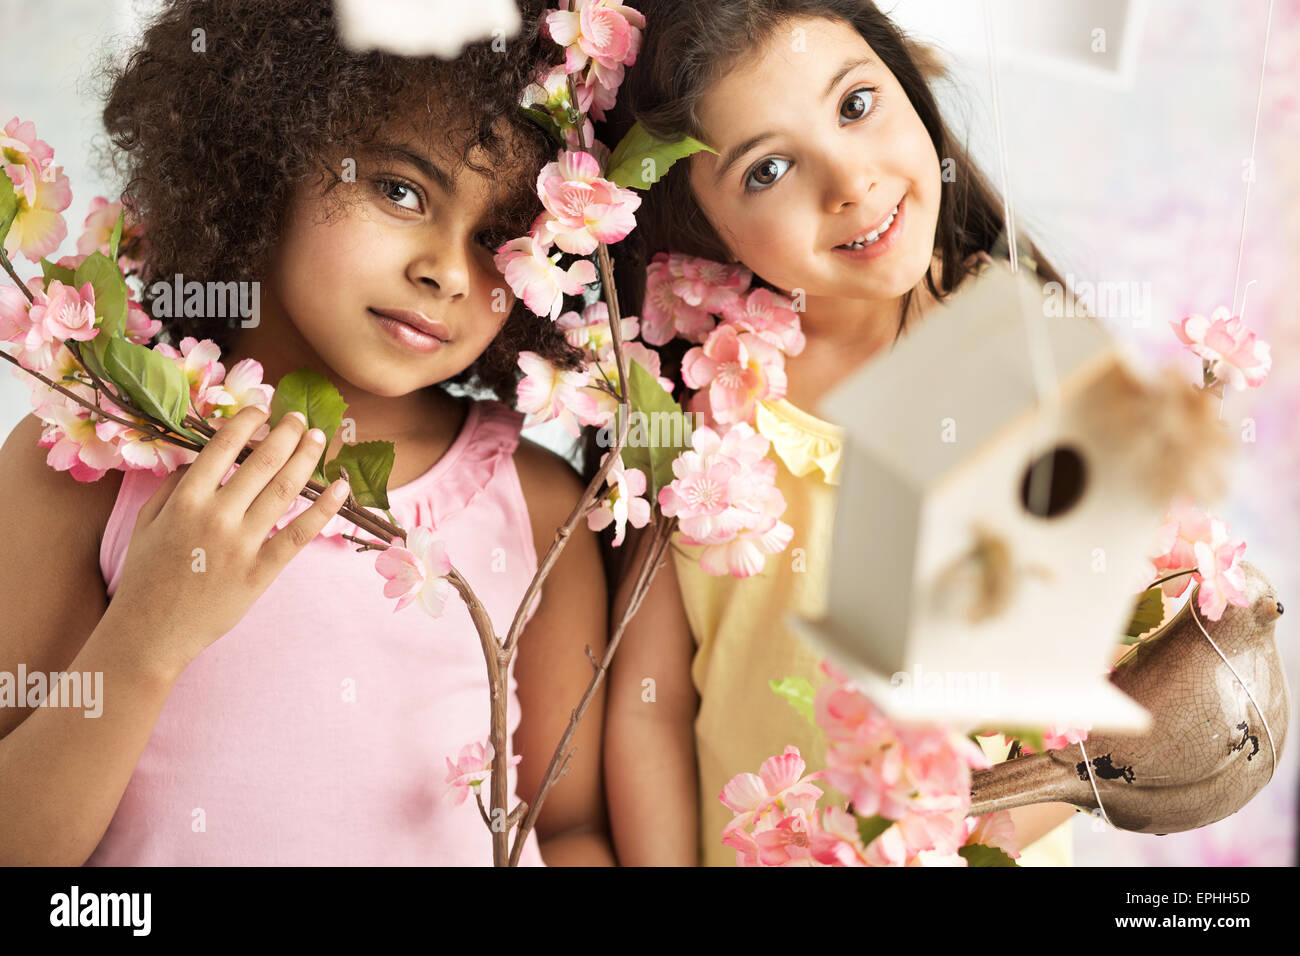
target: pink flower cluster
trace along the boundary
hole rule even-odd
[[[579,108],[599,120],[604,120],[606,110],[612,107],[626,67],[634,64],[640,48],[645,19],[639,11],[616,0],[560,0],[560,9],[547,14],[543,28],[555,42],[565,48],[564,74],[574,74]]]
[[[614,421],[618,404],[614,391],[619,381],[619,373],[613,350],[607,304],[601,301],[586,306],[582,313],[570,312],[561,315],[556,323],[571,344],[585,351],[587,362],[581,370],[559,369],[532,351],[522,351],[517,362],[525,374],[518,387],[518,409],[528,415],[524,428],[556,420],[573,436],[579,436],[580,426],[605,427]],[[657,379],[665,391],[672,391],[672,382],[660,376],[660,354],[635,340],[639,324],[636,317],[622,317],[620,329],[623,352],[629,362],[636,362]]]
[[[49,449],[46,462],[54,469],[68,472],[78,481],[97,481],[107,470],[147,470],[161,477],[194,460],[197,452],[164,442],[150,440],[144,432],[100,416],[30,376],[25,376],[31,388],[31,403],[38,416],[47,423],[39,444]],[[224,420],[250,404],[269,411],[273,388],[262,383],[263,368],[256,360],[244,359],[227,371],[219,359],[219,348],[210,340],[198,341],[188,336],[178,350],[161,343],[153,349],[173,360],[185,373],[190,384],[190,400],[194,412],[218,429]],[[69,349],[63,345],[43,374],[89,401],[95,402],[95,390],[75,377],[82,371]],[[97,401],[105,411],[131,421],[130,416],[101,394]],[[269,430],[265,425],[253,437],[260,440]]]
[[[0,155],[4,171],[13,187],[17,203],[17,210],[4,243],[4,254],[12,260],[18,253],[35,263],[56,249],[67,234],[67,226],[61,214],[70,204],[72,196],[69,182],[61,167],[53,166],[53,148],[37,137],[34,124],[14,117],[6,124],[0,137]]]
[[[938,825],[918,813],[890,826],[868,844],[864,844],[856,814],[840,807],[816,808],[823,791],[812,782],[826,775],[819,772],[805,774],[805,763],[797,747],[788,746],[783,754],[766,759],[757,774],[740,773],[725,786],[719,798],[736,815],[723,829],[722,843],[736,849],[738,866],[826,866],[967,865],[957,850],[966,845],[980,844],[997,848],[1013,858],[1020,856],[1014,842],[1014,824],[1006,811],[977,817],[949,814]]]
[[[828,746],[826,771],[804,775],[805,764],[796,747],[764,762],[759,774],[739,773],[723,790],[719,798],[736,816],[723,830],[723,843],[736,849],[739,866],[820,865],[841,866],[968,865],[959,852],[966,845],[980,844],[1000,849],[1013,859],[1019,855],[1014,843],[1014,825],[1006,812],[968,818],[971,769],[989,766],[980,748],[960,734],[942,728],[895,724],[828,662],[821,665],[830,680],[819,689],[815,702],[816,721],[826,735]],[[819,778],[849,796],[851,811],[838,807],[815,808],[823,791],[812,783]],[[865,845],[859,822],[876,816],[892,822]]]
[[[1231,315],[1229,307],[1222,306],[1214,310],[1210,318],[1197,314],[1185,317],[1179,322],[1169,322],[1179,340],[1208,365],[1210,374],[1217,380],[1229,382],[1238,391],[1259,386],[1264,382],[1271,368],[1270,346],[1245,327],[1240,317]]]
[[[748,269],[672,253],[659,253],[648,266],[642,337],[651,345],[663,345],[678,336],[700,344],[686,353],[681,370],[686,386],[703,391],[691,408],[704,413],[709,421],[722,425],[753,421],[757,402],[784,397],[786,386],[784,356],[800,354],[806,344],[792,300],[763,288],[749,290],[753,275]],[[716,325],[713,316],[723,317]]]
[[[595,267],[589,259],[580,259],[565,269],[559,265],[560,252],[583,256],[592,254],[600,243],[618,242],[635,228],[634,213],[641,201],[639,196],[602,178],[600,163],[591,152],[571,149],[562,151],[557,159],[543,168],[536,187],[545,210],[534,222],[529,236],[510,241],[499,248],[493,260],[514,292],[532,312],[555,320],[563,306],[564,295],[575,296],[596,279]]]
[[[692,450],[684,452],[673,463],[674,480],[660,491],[657,499],[664,515],[678,518],[683,545],[704,546],[699,565],[710,574],[747,577],[762,571],[766,555],[779,553],[789,544],[794,530],[779,519],[787,504],[775,484],[777,464],[766,456],[771,442],[746,423],[738,423],[722,435],[704,425],[692,431]]]
[[[1165,522],[1156,533],[1151,559],[1158,577],[1163,578],[1180,571],[1191,571],[1186,575],[1164,582],[1161,586],[1167,596],[1176,597],[1182,595],[1193,580],[1200,582],[1197,605],[1208,620],[1219,620],[1228,604],[1243,606],[1247,605],[1245,573],[1238,563],[1246,547],[1244,540],[1229,540],[1227,525],[1222,519],[1198,509],[1190,498],[1181,496],[1174,500],[1165,516]]]

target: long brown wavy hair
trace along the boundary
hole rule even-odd
[[[427,136],[442,134],[460,150],[482,149],[487,164],[464,163],[495,180],[498,241],[525,234],[542,207],[533,190],[537,175],[553,149],[540,130],[520,117],[519,96],[544,61],[558,59],[559,47],[539,34],[543,0],[522,0],[524,29],[506,44],[475,43],[454,61],[347,50],[337,38],[332,0],[170,0],[152,20],[124,63],[105,57],[96,72],[109,144],[99,144],[99,162],[108,179],[124,183],[122,198],[129,217],[143,225],[143,237],[123,243],[123,253],[143,260],[144,307],[152,312],[148,290],[156,280],[170,281],[175,272],[200,282],[261,280],[282,231],[291,194],[303,180],[320,180],[328,193],[342,181],[341,168],[328,161],[333,153],[373,143],[381,126],[403,105],[428,107]],[[494,342],[467,370],[443,384],[490,390],[508,404],[515,401],[520,350],[533,350],[559,365],[576,368],[581,358],[551,323],[517,304]],[[166,320],[160,338],[175,345],[184,337],[211,338],[226,352],[239,332],[238,321],[182,316]]]
[[[602,142],[614,145],[637,120],[658,139],[675,140],[684,135],[706,140],[698,119],[698,106],[711,85],[791,18],[810,17],[842,21],[856,30],[898,81],[926,129],[940,159],[951,159],[953,176],[943,178],[934,247],[942,262],[938,286],[929,270],[924,281],[936,300],[945,300],[976,267],[969,259],[978,252],[1006,257],[1003,202],[944,121],[929,82],[943,75],[942,63],[930,50],[909,40],[871,0],[636,0],[635,5],[646,17],[647,24],[637,62],[627,69],[616,106],[596,135]],[[646,267],[655,254],[669,250],[724,262],[730,258],[726,245],[702,211],[690,184],[687,161],[679,162],[643,196],[636,230],[614,249],[616,282],[625,314],[639,314],[644,299]],[[1045,281],[1064,282],[1024,233],[1018,243],[1021,257],[1034,259],[1037,274]],[[581,440],[584,473],[593,477],[601,456],[596,429],[587,429]],[[663,374],[674,379],[688,344],[676,339],[660,350],[664,357]],[[901,299],[896,339],[903,333],[915,289]],[[607,566],[617,577],[626,561],[607,549]],[[608,546],[613,531],[607,531],[601,538]],[[630,552],[631,537],[618,551]],[[756,275],[754,285],[770,285]]]

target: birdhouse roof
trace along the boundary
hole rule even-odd
[[[913,486],[924,487],[936,482],[964,458],[1022,435],[1028,450],[1039,401],[1030,342],[1043,338],[1044,408],[1076,399],[1092,380],[1121,360],[1119,349],[1107,331],[1091,317],[1046,315],[1039,277],[1023,269],[1015,277],[1004,262],[996,262],[980,275],[971,277],[943,304],[931,310],[887,352],[874,359],[828,395],[819,407],[826,418],[843,426],[853,457],[868,455]],[[934,435],[934,441],[917,441],[918,435]],[[945,441],[946,424],[955,435]]]

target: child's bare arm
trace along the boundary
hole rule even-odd
[[[16,678],[21,666],[28,674],[67,671],[102,673],[100,717],[86,717],[87,708],[25,707],[26,686],[19,686],[15,706],[0,706],[0,865],[80,865],[93,851],[112,817],[175,678],[165,667],[127,650],[131,646],[118,615],[104,613],[110,607],[98,565],[100,531],[115,496],[119,475],[84,484],[45,465],[45,450],[37,445],[42,423],[30,416],[19,423],[0,452],[0,494],[10,505],[6,518],[7,531],[0,545],[0,606],[4,607],[0,644],[0,670]]]
[[[599,660],[606,648],[606,590],[598,542],[584,519],[576,526],[563,552],[544,583],[540,605],[520,639],[514,668],[522,719],[515,735],[513,752],[524,756],[519,766],[518,796],[532,804],[551,757],[594,673],[586,648]],[[603,683],[582,719],[571,744],[575,749],[567,772],[547,795],[535,825],[539,847],[546,865],[614,865],[602,784],[601,753],[605,690]],[[535,545],[540,561],[584,490],[579,477],[563,459],[529,441],[522,441],[516,454],[517,471],[529,509]]]
[[[670,549],[645,599],[625,632],[613,661],[606,721],[605,765],[615,848],[621,865],[695,866],[698,862],[698,787],[693,725],[698,709],[698,698],[690,674],[695,645],[681,603]],[[623,543],[636,550],[612,609],[612,627],[620,617],[651,539],[648,529]]]
[[[173,684],[192,658],[236,624],[284,566],[325,525],[340,503],[325,496],[269,541],[265,537],[310,475],[319,448],[298,441],[303,427],[290,423],[274,430],[223,488],[218,485],[264,413],[246,410],[230,420],[191,465],[170,476],[144,505],[134,528],[118,590],[109,604],[98,561],[100,534],[120,478],[87,485],[49,467],[37,442],[42,427],[34,417],[21,422],[0,451],[0,499],[11,503],[7,532],[0,540],[0,591],[5,617],[0,639],[0,669],[11,674],[78,671],[103,675],[99,716],[87,716],[85,707],[0,708],[0,862],[80,865],[93,852],[108,826]],[[208,553],[206,573],[192,573],[192,546],[201,543]]]

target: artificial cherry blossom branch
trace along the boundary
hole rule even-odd
[[[569,747],[579,724],[604,679],[627,626],[637,612],[656,574],[662,565],[661,561],[677,521],[660,514],[655,521],[654,532],[646,559],[641,566],[626,608],[611,636],[605,652],[599,664],[595,664],[595,672],[577,707],[572,711],[569,723],[551,759],[538,791],[534,806],[525,816],[516,834],[509,865],[516,866],[527,836],[534,824],[540,807],[550,790],[563,775],[575,751]]]

